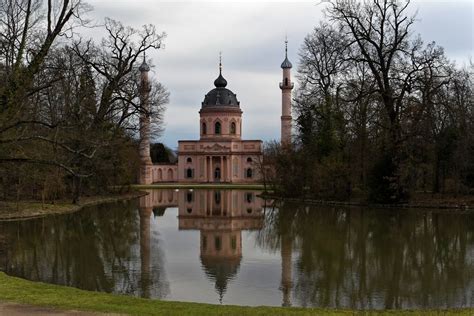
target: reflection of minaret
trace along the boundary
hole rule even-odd
[[[281,260],[282,264],[281,281],[281,290],[283,295],[282,306],[291,306],[291,299],[292,277],[292,238],[287,234],[281,235]]]
[[[148,73],[150,69],[144,57],[142,65],[139,67],[140,75],[140,102],[141,106],[140,121],[140,142],[139,147],[140,163],[139,184],[152,184],[152,172],[151,167],[152,163],[150,153],[150,104],[149,97],[151,88],[149,82]]]
[[[145,207],[141,206],[139,210],[140,218],[140,247],[141,269],[141,296],[145,298],[150,298],[151,277],[150,268],[150,220],[152,212],[152,207]]]

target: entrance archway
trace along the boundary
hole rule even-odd
[[[215,168],[214,177],[215,181],[220,181],[221,177],[221,171],[220,167],[216,167],[218,168]]]

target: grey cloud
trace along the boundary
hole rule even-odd
[[[161,140],[172,148],[176,147],[178,139],[195,139],[199,137],[198,112],[205,93],[213,88],[213,82],[217,75],[218,52],[223,51],[224,75],[229,83],[228,87],[236,93],[244,110],[243,137],[267,140],[279,138],[281,95],[278,83],[281,79],[280,64],[284,56],[283,41],[286,33],[289,39],[289,57],[296,71],[298,60],[297,53],[304,38],[323,17],[323,5],[316,5],[317,1],[268,3],[259,1],[238,3],[220,2],[165,2],[148,0],[132,1],[93,0],[89,2],[96,8],[90,16],[102,21],[105,16],[122,21],[126,25],[137,27],[149,23],[154,23],[159,31],[166,31],[165,48],[148,55],[156,65],[152,72],[171,92],[171,100],[166,115],[166,131]],[[473,29],[472,5],[471,1],[419,1],[413,1],[413,10],[418,9],[420,22],[415,24],[415,33],[420,33],[425,41],[435,41],[445,47],[448,57],[463,61],[472,53]],[[97,39],[101,33],[94,30],[91,34]]]

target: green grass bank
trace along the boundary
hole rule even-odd
[[[86,291],[73,288],[29,281],[14,277],[7,276],[4,272],[0,272],[0,301],[10,302],[56,308],[62,310],[74,310],[132,315],[332,315],[464,315],[474,315],[474,309],[442,310],[425,310],[403,311],[394,310],[386,311],[364,311],[324,309],[268,307],[246,307],[165,301],[145,299],[133,297]]]
[[[39,201],[20,201],[16,202],[12,201],[0,201],[0,221],[8,221],[23,220],[59,214],[73,213],[79,211],[85,207],[101,204],[117,202],[117,201],[134,199],[147,194],[146,192],[134,191],[122,194],[114,194],[99,196],[81,197],[79,204],[74,204],[69,201],[56,201],[54,204],[50,203],[43,203]]]

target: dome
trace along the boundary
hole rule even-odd
[[[209,107],[221,106],[232,107],[239,107],[240,103],[237,99],[236,95],[230,90],[225,88],[219,87],[215,87],[217,88],[213,89],[206,94],[203,102],[202,103],[202,108]]]
[[[240,103],[237,99],[236,95],[230,90],[226,88],[227,84],[226,79],[222,75],[222,71],[220,71],[218,78],[214,82],[215,88],[210,91],[206,94],[203,102],[202,103],[202,108],[219,106],[220,107],[239,107]]]
[[[220,73],[218,78],[214,81],[214,85],[218,88],[225,88],[227,86],[227,82],[224,77],[223,77],[221,73]]]
[[[139,69],[140,72],[146,72],[150,71],[150,67],[149,66],[144,59],[143,62],[140,66]]]
[[[288,68],[292,68],[292,64],[291,63],[286,56],[285,59],[282,63],[281,66],[282,69]]]
[[[284,69],[288,69],[292,68],[292,64],[291,63],[288,59],[287,54],[287,50],[288,50],[287,48],[288,40],[285,40],[285,58],[281,65],[281,68]]]

